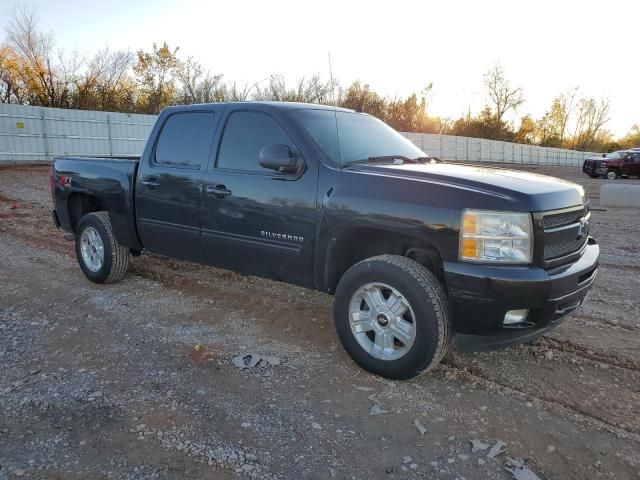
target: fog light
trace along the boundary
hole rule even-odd
[[[522,323],[524,323],[530,310],[526,309],[519,310],[510,310],[506,313],[504,318],[503,325],[512,325]]]

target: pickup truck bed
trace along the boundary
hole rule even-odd
[[[140,157],[105,158],[99,157],[59,157],[54,160],[58,185],[64,186],[66,182],[73,178],[75,187],[60,189],[58,202],[64,203],[68,207],[54,210],[54,222],[67,231],[74,232],[80,220],[86,211],[104,210],[109,212],[114,232],[119,243],[133,249],[141,249],[142,246],[138,237],[134,217],[134,201],[135,181]]]

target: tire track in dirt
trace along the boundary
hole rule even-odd
[[[440,367],[447,375],[460,381],[474,383],[484,388],[488,391],[496,392],[523,401],[537,402],[552,411],[572,417],[578,424],[594,426],[622,438],[629,439],[640,445],[640,428],[629,428],[617,424],[605,418],[592,413],[571,402],[564,402],[520,389],[506,383],[500,382],[484,375],[476,369],[462,366],[448,355],[441,363]]]
[[[601,253],[600,258],[600,262],[605,265],[615,268],[624,269],[636,269],[640,268],[640,257],[636,254],[617,253],[615,254]]]
[[[538,340],[542,345],[547,345],[548,349],[554,351],[567,353],[583,359],[610,366],[640,372],[640,365],[631,360],[618,357],[618,356],[590,349],[575,343],[570,340],[564,340],[556,339],[545,335]]]
[[[617,322],[608,319],[593,315],[589,315],[580,312],[575,315],[575,318],[600,324],[606,327],[612,327],[616,329],[624,330],[630,332],[640,332],[640,327],[638,327]]]
[[[0,203],[14,203],[19,201],[15,199],[1,193],[0,194]]]

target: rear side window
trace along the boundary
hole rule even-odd
[[[166,121],[160,133],[155,152],[155,162],[162,165],[192,168],[199,168],[206,163],[209,155],[212,136],[211,128],[213,124],[214,112],[184,112],[172,114]]]
[[[259,152],[263,147],[278,144],[288,145],[294,151],[294,144],[282,127],[269,115],[259,112],[238,111],[230,115],[225,127],[218,154],[217,167],[222,168],[249,171],[266,172],[268,171],[259,165]]]

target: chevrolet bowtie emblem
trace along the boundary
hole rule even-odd
[[[582,238],[587,234],[588,234],[589,228],[589,224],[585,216],[579,219],[579,226],[577,239],[581,239]]]

